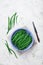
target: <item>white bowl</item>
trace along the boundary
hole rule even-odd
[[[32,34],[29,29],[25,26],[16,25],[13,29],[12,27],[12,31],[11,29],[10,31],[7,36],[8,36],[8,40],[10,41],[10,44],[13,48],[14,49],[18,50],[19,52],[23,52],[30,49],[32,46],[34,42],[34,38]],[[20,50],[14,46],[13,45],[11,41],[11,38],[14,32],[20,29],[24,29],[29,33],[32,38],[32,42],[31,43],[26,49],[22,50]]]

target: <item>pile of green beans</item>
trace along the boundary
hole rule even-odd
[[[27,34],[27,31],[23,29],[19,29],[21,30],[17,30],[12,36],[11,39],[13,46],[17,47],[19,50],[23,50],[27,48],[31,43],[32,42],[32,38],[28,32]]]

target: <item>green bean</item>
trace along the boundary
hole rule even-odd
[[[19,43],[20,45],[23,39],[22,37],[21,39],[20,39],[16,42],[18,47]]]
[[[23,31],[20,31],[18,32],[14,35],[12,37],[12,41],[17,40],[19,37],[20,36],[22,35],[22,32],[26,33]]]
[[[16,40],[17,37],[18,39],[18,35],[19,34],[15,35],[14,36],[12,39],[13,43],[15,39]]]
[[[18,48],[23,49],[27,47],[27,45],[29,45],[29,43],[30,43],[31,39],[29,40],[29,38],[26,39],[27,40],[20,44],[20,43],[18,44]],[[31,37],[30,37],[31,38]]]
[[[27,36],[28,37],[30,36],[27,34],[22,41],[22,43],[26,41],[27,40]]]
[[[25,30],[21,29],[22,30],[19,30],[16,32],[17,33],[12,36],[12,41],[13,45],[14,45],[20,50],[22,50],[28,47],[28,45],[30,45],[32,41],[32,36],[31,38],[30,34],[28,34]]]
[[[8,33],[12,28],[15,24],[16,22],[17,24],[17,20],[18,16],[16,12],[10,17],[12,18],[8,17],[8,28],[7,35]]]
[[[24,35],[23,33],[22,35],[18,37],[16,41],[18,41],[25,36]]]
[[[13,40],[17,38],[18,36],[22,34],[22,31],[17,31],[19,32],[15,32],[17,33],[13,35],[12,38]]]

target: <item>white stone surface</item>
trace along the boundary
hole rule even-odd
[[[43,0],[0,0],[0,65],[43,65]],[[6,35],[7,30],[8,16],[10,16],[14,13],[17,12],[19,16],[18,17],[18,24],[20,21],[20,25],[23,21],[24,25],[25,25],[29,28],[31,32],[32,32],[35,39],[36,43],[34,43],[33,47],[24,53],[22,54],[20,54],[18,52],[17,56],[18,54],[18,58],[17,60],[13,54],[11,55],[9,55],[8,51],[5,45]],[[34,30],[32,25],[32,21],[34,21],[36,27],[40,38],[40,43],[38,43]]]

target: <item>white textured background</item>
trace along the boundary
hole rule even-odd
[[[43,0],[0,0],[0,65],[43,65]],[[20,55],[18,59],[16,59],[14,55],[9,55],[8,51],[5,45],[5,41],[4,40],[6,39],[7,25],[8,20],[8,16],[10,16],[14,13],[17,12],[19,16],[19,21],[22,21],[26,26],[27,24],[27,27],[31,29],[32,32],[37,43],[29,50],[26,52]],[[41,41],[39,42],[41,43],[38,43],[36,37],[34,32],[33,34],[34,31],[32,27],[32,22],[33,20],[35,24],[39,35]]]

